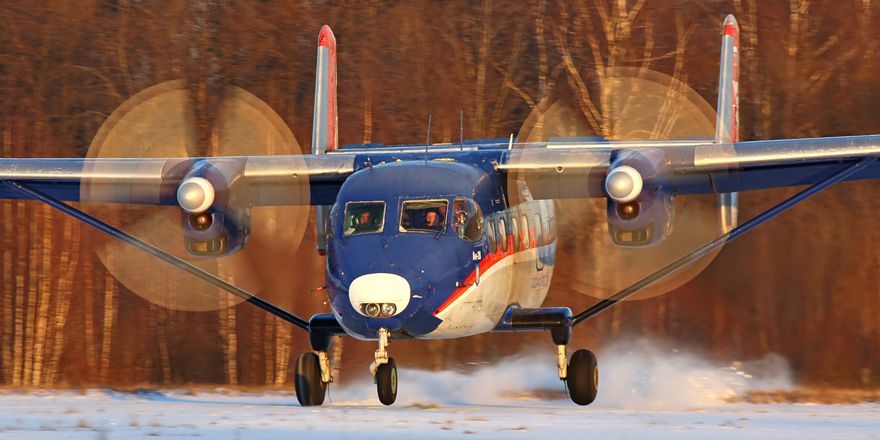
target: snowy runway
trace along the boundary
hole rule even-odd
[[[565,401],[514,400],[504,405],[404,405],[386,408],[378,405],[342,403],[316,408],[300,408],[291,394],[197,393],[122,393],[95,390],[83,394],[72,392],[3,393],[0,398],[0,439],[38,438],[45,439],[103,439],[186,438],[198,437],[236,439],[305,438],[309,437],[383,439],[410,438],[456,438],[470,434],[477,438],[551,438],[556,435],[571,438],[764,438],[876,438],[880,433],[880,404],[849,405],[844,406],[777,404],[771,405],[723,404],[674,410],[644,410],[577,407]]]
[[[588,407],[579,407],[568,401],[555,372],[555,362],[544,353],[514,358],[462,372],[401,369],[398,402],[392,407],[380,406],[370,377],[343,376],[341,386],[331,386],[325,406],[306,408],[298,406],[293,390],[252,393],[223,390],[175,390],[126,393],[105,390],[77,391],[32,391],[0,390],[0,439],[144,439],[148,438],[289,439],[422,439],[426,438],[571,439],[601,439],[686,438],[719,440],[729,438],[867,439],[880,437],[880,403],[845,405],[724,403],[741,400],[750,393],[794,389],[786,363],[778,355],[730,365],[716,365],[694,354],[666,348],[655,342],[640,341],[610,346],[600,354],[600,380],[598,400]]]

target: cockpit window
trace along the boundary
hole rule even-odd
[[[446,226],[448,207],[448,200],[413,200],[413,201],[403,201],[399,231],[404,232],[438,232],[443,230]]]
[[[482,213],[478,205],[472,199],[462,198],[455,198],[453,206],[452,229],[461,238],[472,242],[481,239],[483,234],[484,221]]]
[[[344,236],[347,236],[360,234],[381,232],[383,230],[385,209],[385,203],[380,201],[374,202],[350,202],[346,204]]]

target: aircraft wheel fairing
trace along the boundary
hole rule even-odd
[[[391,405],[395,402],[397,394],[398,379],[396,365],[393,358],[389,358],[387,363],[379,365],[376,371],[376,381],[379,400],[385,405]]]
[[[591,351],[584,349],[576,351],[572,356],[569,363],[568,368],[567,382],[570,396],[573,402],[581,406],[588,405],[594,401],[597,395],[598,389],[598,369],[596,357]]]
[[[321,379],[321,371],[319,357],[314,353],[308,352],[300,355],[296,362],[295,371],[295,387],[297,399],[302,406],[318,406],[322,404],[324,400],[326,391],[326,385]]]

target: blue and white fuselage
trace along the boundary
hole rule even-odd
[[[513,206],[509,205],[504,182],[491,169],[493,161],[487,159],[465,163],[439,160],[403,161],[365,166],[351,175],[344,183],[331,210],[327,254],[328,290],[334,314],[345,331],[358,338],[374,340],[380,327],[389,330],[393,337],[427,339],[460,337],[490,331],[498,325],[507,310],[513,306],[528,308],[540,306],[547,294],[555,258],[554,218],[552,201],[523,200]],[[411,208],[439,206],[440,224],[434,228],[411,226],[409,216],[424,216]],[[352,226],[357,209],[373,209],[373,221],[368,229],[356,233]],[[371,304],[395,304],[392,316],[371,316],[366,307]]]

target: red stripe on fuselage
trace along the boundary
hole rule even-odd
[[[491,268],[501,261],[518,253],[537,247],[535,238],[532,232],[530,246],[521,248],[519,251],[514,251],[513,237],[508,237],[507,251],[503,251],[501,245],[496,245],[496,252],[490,253],[483,259],[482,259],[478,265],[481,274],[486,273]],[[454,291],[434,312],[434,317],[441,313],[461,297],[466,292],[468,288],[475,284],[476,280],[476,268],[468,276],[463,284]],[[552,241],[546,241],[545,244],[550,244]]]

